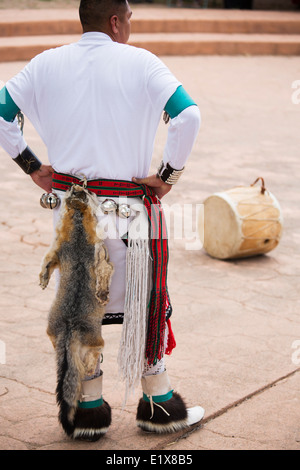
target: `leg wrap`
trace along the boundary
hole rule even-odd
[[[82,396],[80,402],[79,400],[74,420],[74,429],[72,437],[75,439],[82,439],[92,441],[96,441],[106,433],[111,423],[111,409],[109,405],[102,397],[102,388],[103,374],[98,377],[93,379],[82,381]]]

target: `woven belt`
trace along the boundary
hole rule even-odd
[[[155,364],[164,356],[164,341],[166,322],[166,313],[171,310],[167,286],[168,246],[167,231],[165,219],[161,204],[153,191],[147,185],[140,185],[130,181],[122,180],[96,179],[83,181],[80,177],[54,172],[53,175],[53,189],[67,191],[74,184],[82,185],[85,184],[85,188],[99,196],[108,197],[141,197],[147,211],[151,231],[150,246],[151,256],[153,260],[153,285],[150,297],[149,308],[149,318],[147,334],[146,351],[146,357],[150,366]],[[175,342],[169,322],[169,332],[168,347],[166,353],[170,354],[176,343]]]
[[[157,204],[157,199],[153,191],[145,185],[139,185],[133,182],[124,180],[95,179],[94,179],[86,181],[86,188],[98,196],[111,197],[136,197],[151,196],[155,197]],[[64,191],[67,191],[73,184],[82,185],[84,184],[84,180],[79,177],[77,177],[70,175],[54,172],[53,175],[53,189]]]

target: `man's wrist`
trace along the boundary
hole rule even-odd
[[[180,169],[182,170],[177,170],[171,167],[172,166],[168,163],[165,164],[162,160],[157,172],[157,177],[161,179],[164,183],[166,183],[170,185],[174,185],[178,181],[184,170],[184,168]]]
[[[30,175],[41,168],[42,164],[41,162],[28,146],[27,146],[23,152],[18,155],[18,157],[14,158],[14,160],[26,174]]]

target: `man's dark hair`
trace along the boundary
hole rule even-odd
[[[81,0],[79,9],[79,13],[81,24],[84,29],[94,30],[98,31],[101,26],[104,26],[108,19],[113,15],[119,13],[120,7],[125,9],[127,4],[127,0]]]

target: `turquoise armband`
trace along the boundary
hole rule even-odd
[[[193,105],[197,106],[193,99],[192,99],[184,89],[182,85],[180,86],[179,86],[175,92],[168,101],[164,109],[164,110],[170,117],[172,119],[177,116],[185,109]]]
[[[5,87],[0,90],[0,115],[4,120],[8,122],[12,122],[13,121],[20,110],[11,97],[6,87]]]

